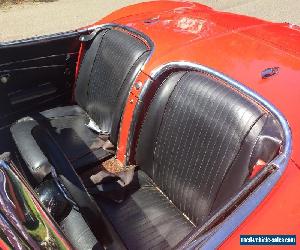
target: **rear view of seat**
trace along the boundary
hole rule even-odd
[[[38,182],[42,180],[50,172],[51,166],[51,161],[46,154],[47,149],[44,149],[39,146],[39,139],[35,135],[35,128],[40,125],[51,134],[62,148],[66,156],[73,164],[76,169],[93,164],[102,159],[109,157],[111,154],[103,149],[102,146],[108,138],[113,145],[117,145],[119,125],[125,103],[134,80],[149,55],[149,47],[140,39],[135,35],[123,30],[117,29],[105,29],[97,34],[91,43],[85,46],[86,51],[81,64],[78,78],[76,82],[75,99],[78,105],[54,108],[19,120],[11,127],[11,131],[13,138],[22,157],[28,166],[30,171]],[[100,136],[87,126],[87,124],[100,129],[106,136]]]
[[[252,172],[252,168],[259,159],[269,162],[277,154],[281,141],[281,134],[277,123],[272,116],[256,103],[231,88],[222,82],[197,72],[179,72],[173,74],[161,85],[151,103],[146,114],[139,137],[136,153],[136,161],[139,168],[132,183],[127,190],[129,196],[125,201],[119,204],[105,198],[99,198],[98,203],[126,245],[130,249],[164,249],[174,247],[198,226],[200,226],[231,197],[242,188]]]

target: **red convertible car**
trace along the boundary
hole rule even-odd
[[[272,23],[254,18],[215,11],[208,7],[193,2],[155,1],[130,6],[117,11],[94,24],[74,31],[16,41],[0,43],[0,249],[246,249],[245,243],[258,243],[248,235],[264,237],[276,236],[278,245],[297,245],[296,238],[300,236],[300,201],[299,197],[300,163],[300,27],[289,23]],[[291,236],[290,242],[282,239],[287,235]]]

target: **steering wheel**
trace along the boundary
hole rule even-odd
[[[56,183],[59,185],[63,185],[62,189],[65,188],[71,197],[69,197],[78,207],[83,217],[93,232],[104,248],[115,246],[120,249],[123,249],[120,239],[101,211],[93,198],[88,192],[72,165],[65,155],[60,146],[46,129],[40,126],[35,128],[35,135],[38,137],[39,143],[53,168],[52,173],[53,178],[60,180]]]

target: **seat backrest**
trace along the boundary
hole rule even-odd
[[[268,162],[277,154],[281,141],[281,131],[278,124],[268,112],[255,102],[240,93],[225,83],[197,72],[177,72],[168,77],[157,91],[147,111],[138,140],[136,155],[136,161],[142,170],[146,172],[175,205],[197,225],[202,224],[209,215],[222,205],[243,186],[251,173],[252,169],[258,159]]]
[[[111,134],[110,140],[115,144],[117,143],[117,138],[120,120],[122,115],[122,112],[132,84],[139,71],[149,56],[150,49],[145,42],[129,32],[118,29],[105,29],[98,34],[87,48],[81,64],[78,77],[76,82],[75,97],[76,102],[84,109],[97,124],[101,130]]]

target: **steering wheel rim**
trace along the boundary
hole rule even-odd
[[[93,232],[104,248],[113,246],[119,249],[124,249],[124,247],[121,240],[105,217],[93,198],[88,192],[83,183],[70,162],[62,150],[60,146],[46,129],[40,126],[37,126],[34,132],[38,139],[39,145],[42,147],[45,154],[52,166],[52,174],[53,178],[58,178],[63,185],[63,186],[71,197],[68,197],[71,201],[77,205],[83,217]]]

